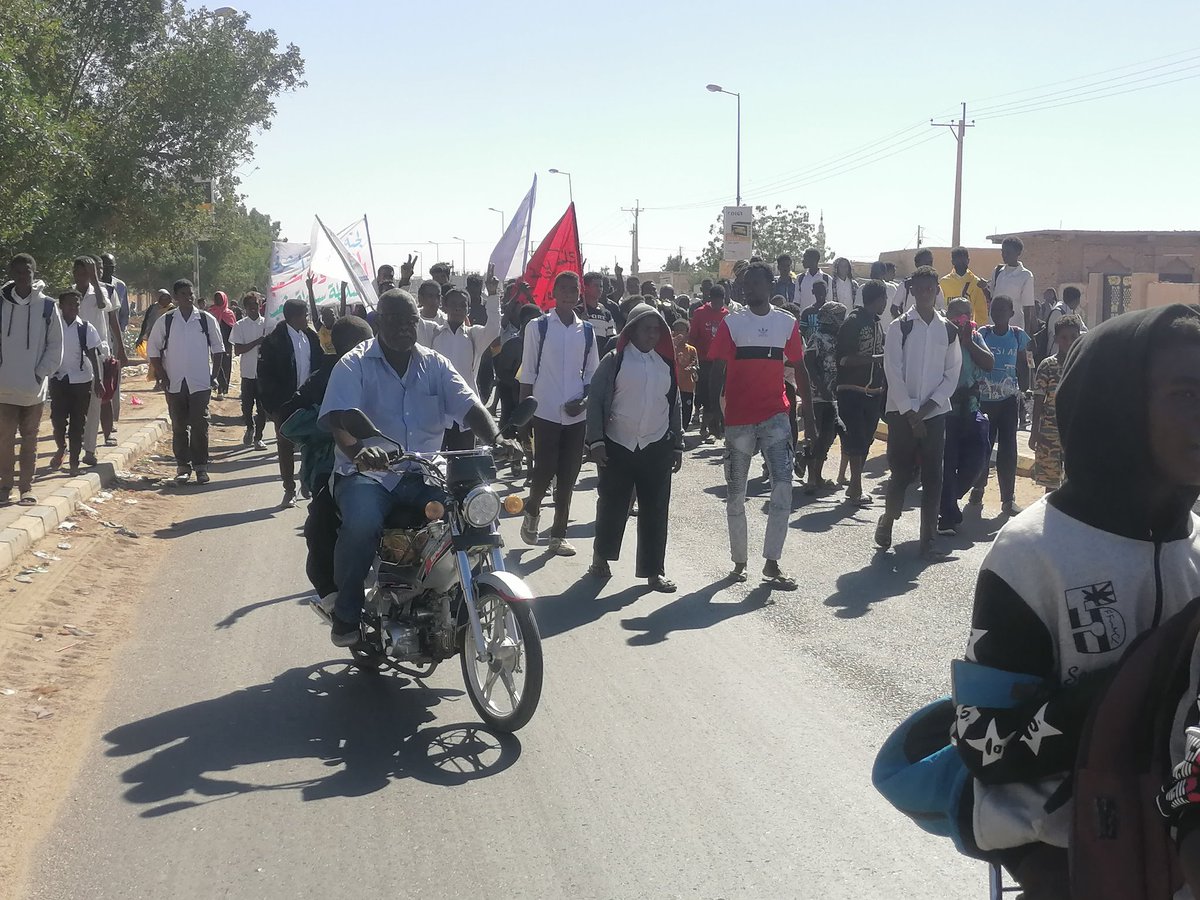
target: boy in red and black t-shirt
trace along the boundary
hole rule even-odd
[[[766,263],[751,263],[743,276],[743,290],[750,306],[724,318],[709,349],[709,357],[714,363],[712,400],[718,402],[723,386],[725,395],[727,510],[734,578],[744,582],[748,554],[745,509],[745,490],[750,464],[755,452],[761,450],[766,461],[772,488],[763,554],[766,561],[763,572],[768,581],[786,589],[796,589],[796,581],[781,571],[779,565],[792,507],[793,446],[784,383],[784,360],[795,366],[797,395],[801,402],[807,441],[815,436],[811,390],[803,360],[803,343],[794,317],[770,305],[774,275]]]
[[[730,312],[726,304],[726,293],[723,285],[711,285],[708,291],[707,303],[697,308],[692,317],[687,342],[696,348],[699,359],[699,374],[695,394],[695,405],[702,408],[700,436],[702,443],[714,443],[717,436],[723,433],[723,422],[720,406],[720,392],[712,392],[712,377],[713,363],[709,355],[710,347],[722,322]]]

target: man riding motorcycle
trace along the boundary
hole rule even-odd
[[[445,429],[451,421],[471,430],[486,444],[505,444],[492,417],[446,358],[416,344],[419,313],[415,298],[400,288],[384,292],[377,307],[378,336],[357,346],[335,365],[320,411],[321,421],[335,436],[336,454],[333,494],[342,520],[335,549],[334,564],[338,595],[332,618],[331,639],[340,648],[358,643],[365,585],[386,520],[400,506],[423,509],[428,502],[445,500],[444,491],[426,483],[419,471],[396,472],[389,470],[388,452],[395,448],[380,439],[359,440],[350,433],[349,410],[360,410],[386,435],[409,451],[431,454],[441,450]]]

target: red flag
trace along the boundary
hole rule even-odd
[[[530,260],[522,278],[531,288],[533,301],[543,310],[550,310],[555,303],[552,293],[554,280],[561,272],[573,272],[582,278],[581,258],[575,208],[572,202],[565,213],[540,244]]]

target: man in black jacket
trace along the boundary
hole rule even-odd
[[[313,372],[318,371],[323,357],[318,334],[308,325],[308,312],[306,304],[300,300],[287,300],[283,308],[284,321],[279,323],[261,344],[258,366],[259,391],[263,407],[275,424],[280,473],[284,484],[283,507],[294,507],[296,487],[295,472],[295,445],[283,435],[280,429],[282,422],[281,409]]]

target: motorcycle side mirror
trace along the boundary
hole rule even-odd
[[[341,417],[341,427],[356,439],[361,440],[378,437],[384,437],[371,420],[362,410],[356,408],[343,411]]]
[[[533,418],[538,406],[537,400],[531,396],[519,402],[514,409],[509,421],[508,427],[514,429],[524,428]]]

